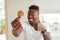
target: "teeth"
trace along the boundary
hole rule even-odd
[[[30,19],[28,20],[32,20],[34,19]]]

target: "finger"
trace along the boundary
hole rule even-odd
[[[17,22],[13,23],[15,22],[12,23],[12,27],[14,27],[14,28],[19,24],[21,23],[18,21]]]
[[[19,29],[17,28],[22,27],[21,24],[19,24],[14,28]]]
[[[20,22],[16,22],[13,26],[14,26],[14,29],[19,23],[20,25]]]

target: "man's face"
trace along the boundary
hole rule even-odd
[[[38,10],[30,9],[29,8],[28,16],[28,20],[31,25],[33,25],[37,23],[38,23],[39,19],[39,11]]]

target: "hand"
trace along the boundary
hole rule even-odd
[[[21,23],[19,22],[20,18],[18,17],[12,21],[11,24],[13,28],[17,28],[21,26]]]
[[[20,27],[17,29],[13,28],[12,33],[15,37],[18,37],[19,35],[23,30],[23,29],[24,28]]]
[[[40,23],[38,23],[38,30],[41,31],[41,32],[46,30],[44,26]]]
[[[20,22],[19,23],[20,17],[18,17],[14,20],[13,20],[11,24],[13,28],[12,32],[15,37],[18,37],[19,35],[23,30],[23,29]]]
[[[14,19],[11,23],[12,27],[17,28],[22,25],[20,23],[20,21],[19,23],[21,16],[25,15],[23,14],[25,13],[21,10],[17,12],[18,17]]]

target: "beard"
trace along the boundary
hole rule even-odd
[[[40,21],[36,22],[29,22],[30,25],[37,31],[38,31],[38,28],[41,23],[40,22]]]
[[[37,32],[38,28],[38,23],[29,22],[29,23]]]
[[[34,23],[30,22],[28,23],[32,26],[34,26]]]

